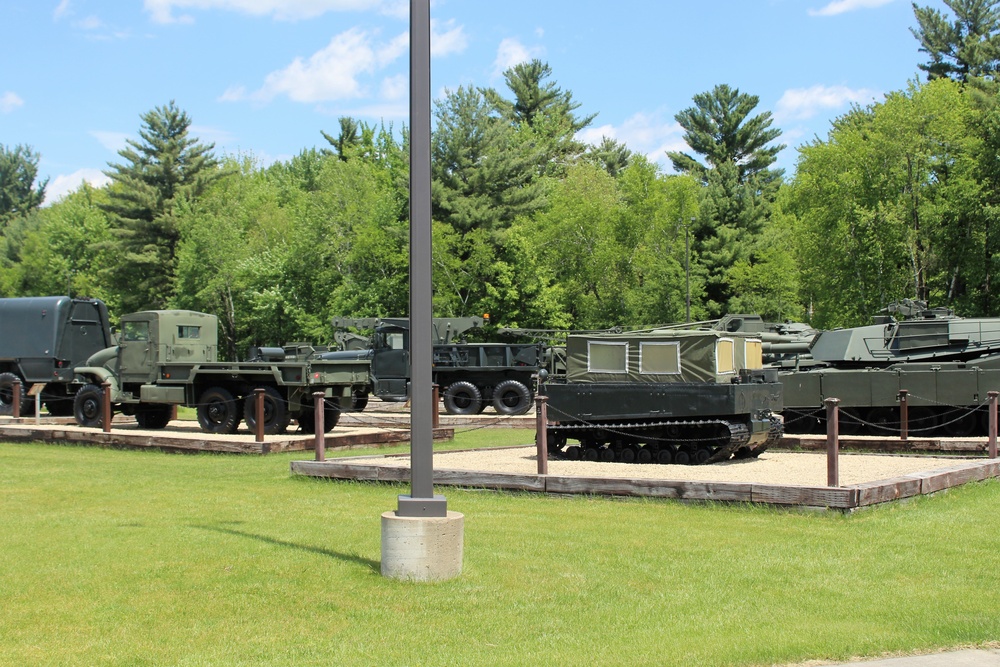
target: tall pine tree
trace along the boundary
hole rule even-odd
[[[113,180],[109,190],[110,201],[104,207],[112,222],[116,248],[120,261],[111,270],[111,281],[120,295],[120,303],[124,312],[165,306],[171,297],[176,267],[176,253],[180,234],[176,214],[178,206],[201,195],[207,187],[224,174],[212,152],[214,144],[203,144],[188,135],[191,119],[171,101],[142,115],[141,141],[129,140],[126,148],[118,152],[125,163],[111,164],[105,173]]]
[[[910,30],[920,43],[919,51],[926,53],[930,58],[929,63],[919,64],[919,68],[927,72],[929,80],[945,77],[964,82],[971,78],[994,75],[1000,68],[1000,2],[993,0],[943,0],[956,16],[952,23],[938,10],[928,7],[919,7],[914,3],[913,8],[919,27]]]

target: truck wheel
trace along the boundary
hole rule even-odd
[[[339,420],[340,414],[340,399],[336,397],[324,399],[324,432],[327,433],[333,430]],[[297,418],[301,431],[312,435],[315,431],[315,408],[311,409],[303,409]]]
[[[360,412],[365,409],[369,401],[369,394],[365,391],[360,390],[354,392],[352,396],[351,410]]]
[[[5,415],[13,414],[13,385],[15,381],[20,381],[20,403],[22,414],[26,408],[26,383],[13,373],[8,372],[0,373],[0,414]]]
[[[507,380],[500,383],[495,387],[493,395],[493,406],[498,413],[508,415],[518,415],[526,413],[531,406],[532,396],[528,387],[518,380]]]
[[[57,417],[67,417],[73,415],[73,401],[72,397],[67,396],[65,397],[59,397],[49,398],[44,401],[44,405],[50,416]]]
[[[264,388],[263,422],[264,433],[271,435],[285,433],[290,420],[286,402],[278,390],[270,386]],[[244,403],[244,419],[251,432],[255,432],[256,428],[255,401],[255,392],[251,391],[246,397]]]
[[[463,415],[474,415],[479,413],[482,403],[482,395],[479,389],[471,383],[466,381],[460,381],[450,384],[445,391],[443,400],[446,411],[450,414]]]
[[[173,405],[157,404],[150,404],[137,406],[135,417],[139,427],[144,429],[157,430],[165,428],[168,424],[172,415],[173,409]]]
[[[78,425],[85,427],[102,427],[104,393],[102,388],[88,383],[78,391],[74,398],[74,407],[73,414]]]
[[[197,416],[200,427],[205,432],[219,434],[231,434],[237,431],[241,419],[235,398],[227,389],[220,387],[211,387],[202,393],[198,401]]]

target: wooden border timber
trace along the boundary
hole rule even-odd
[[[689,501],[745,502],[778,506],[828,509],[849,512],[879,504],[937,492],[969,482],[1000,477],[1000,459],[963,462],[950,467],[842,487],[826,487],[726,482],[687,481],[632,478],[608,478],[518,474],[478,471],[434,469],[434,485],[521,491],[542,493],[650,497]],[[307,476],[380,482],[402,482],[408,480],[408,467],[391,467],[378,465],[383,456],[364,456],[318,462],[312,461],[291,461],[291,473]]]
[[[138,430],[134,426],[121,428],[113,422],[110,434],[98,429],[88,429],[73,425],[16,423],[0,422],[0,441],[26,441],[57,442],[104,447],[155,449],[174,452],[207,452],[249,454],[264,454],[297,451],[313,451],[316,436],[295,434],[265,436],[264,442],[257,443],[252,433],[218,437],[193,428],[170,426],[160,431]],[[326,450],[332,451],[363,447],[395,444],[408,441],[409,432],[397,429],[335,429],[326,435]],[[455,430],[443,427],[435,432],[434,439],[452,439]]]

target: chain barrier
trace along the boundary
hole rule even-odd
[[[973,406],[957,406],[910,394],[907,399],[915,399],[930,404],[950,409],[934,416],[909,419],[908,433],[928,434],[958,423],[971,417],[975,418],[980,410],[988,407],[988,399]],[[898,418],[887,423],[873,422],[863,419],[850,408],[839,408],[839,419],[841,426],[846,422],[853,426],[865,427],[873,431],[885,432],[886,435],[901,434],[902,430]],[[794,424],[803,419],[813,418],[822,420],[826,417],[818,410],[804,412],[793,410],[785,410],[782,414],[795,414],[794,419],[785,419],[786,426]],[[934,422],[929,426],[918,426],[928,421]],[[892,408],[894,415],[899,415],[898,408]],[[910,411],[924,406],[911,406]]]

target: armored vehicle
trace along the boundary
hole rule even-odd
[[[113,338],[106,305],[98,299],[71,298],[67,296],[0,298],[0,414],[11,414],[15,381],[20,381],[21,405],[26,407],[25,400],[29,392],[39,394],[48,412],[56,417],[72,415],[73,395],[78,388],[73,368],[84,361],[92,354],[113,344]]]
[[[439,387],[446,411],[450,414],[479,414],[490,405],[500,414],[522,414],[531,408],[533,397],[533,375],[538,373],[544,346],[537,344],[468,343],[460,338],[466,331],[483,327],[484,319],[479,317],[463,318],[434,318],[433,323],[433,380]],[[410,395],[409,318],[335,318],[331,321],[338,341],[346,350],[321,355],[321,359],[367,359],[371,361],[371,382],[356,395],[353,404],[356,409],[364,409],[370,394],[387,401],[405,401]],[[373,331],[372,335],[366,339],[345,330],[349,328]]]
[[[929,309],[923,302],[907,300],[889,305],[866,326],[817,332],[810,341],[778,342],[774,348],[783,352],[775,362],[785,389],[785,428],[790,432],[812,432],[825,430],[823,402],[826,398],[840,398],[840,431],[845,434],[862,433],[891,436],[900,429],[900,393],[906,390],[908,409],[908,430],[915,435],[935,435],[968,436],[986,433],[986,392],[1000,389],[1000,318],[963,318],[944,308]]]
[[[697,464],[723,461],[733,457],[757,456],[781,437],[782,387],[775,370],[763,368],[761,340],[750,335],[718,331],[657,330],[616,334],[572,335],[567,337],[565,378],[547,378],[538,391],[548,397],[548,440],[550,452],[573,459],[627,462]],[[576,440],[580,444],[567,446],[569,440]]]
[[[104,396],[101,384],[110,383],[112,408],[135,416],[141,428],[163,428],[168,423],[174,406],[195,407],[201,430],[214,433],[234,433],[243,419],[251,430],[256,428],[255,389],[264,390],[263,430],[270,434],[283,433],[294,417],[303,431],[312,432],[314,425],[313,393],[321,390],[325,394],[324,427],[331,430],[339,419],[339,401],[352,395],[353,388],[369,383],[369,362],[356,360],[321,360],[310,348],[302,351],[267,347],[253,349],[253,360],[241,362],[218,362],[218,321],[215,315],[183,310],[156,310],[122,316],[119,344],[96,353],[74,371],[81,386],[75,395],[73,413],[78,424],[91,427],[101,425]]]

